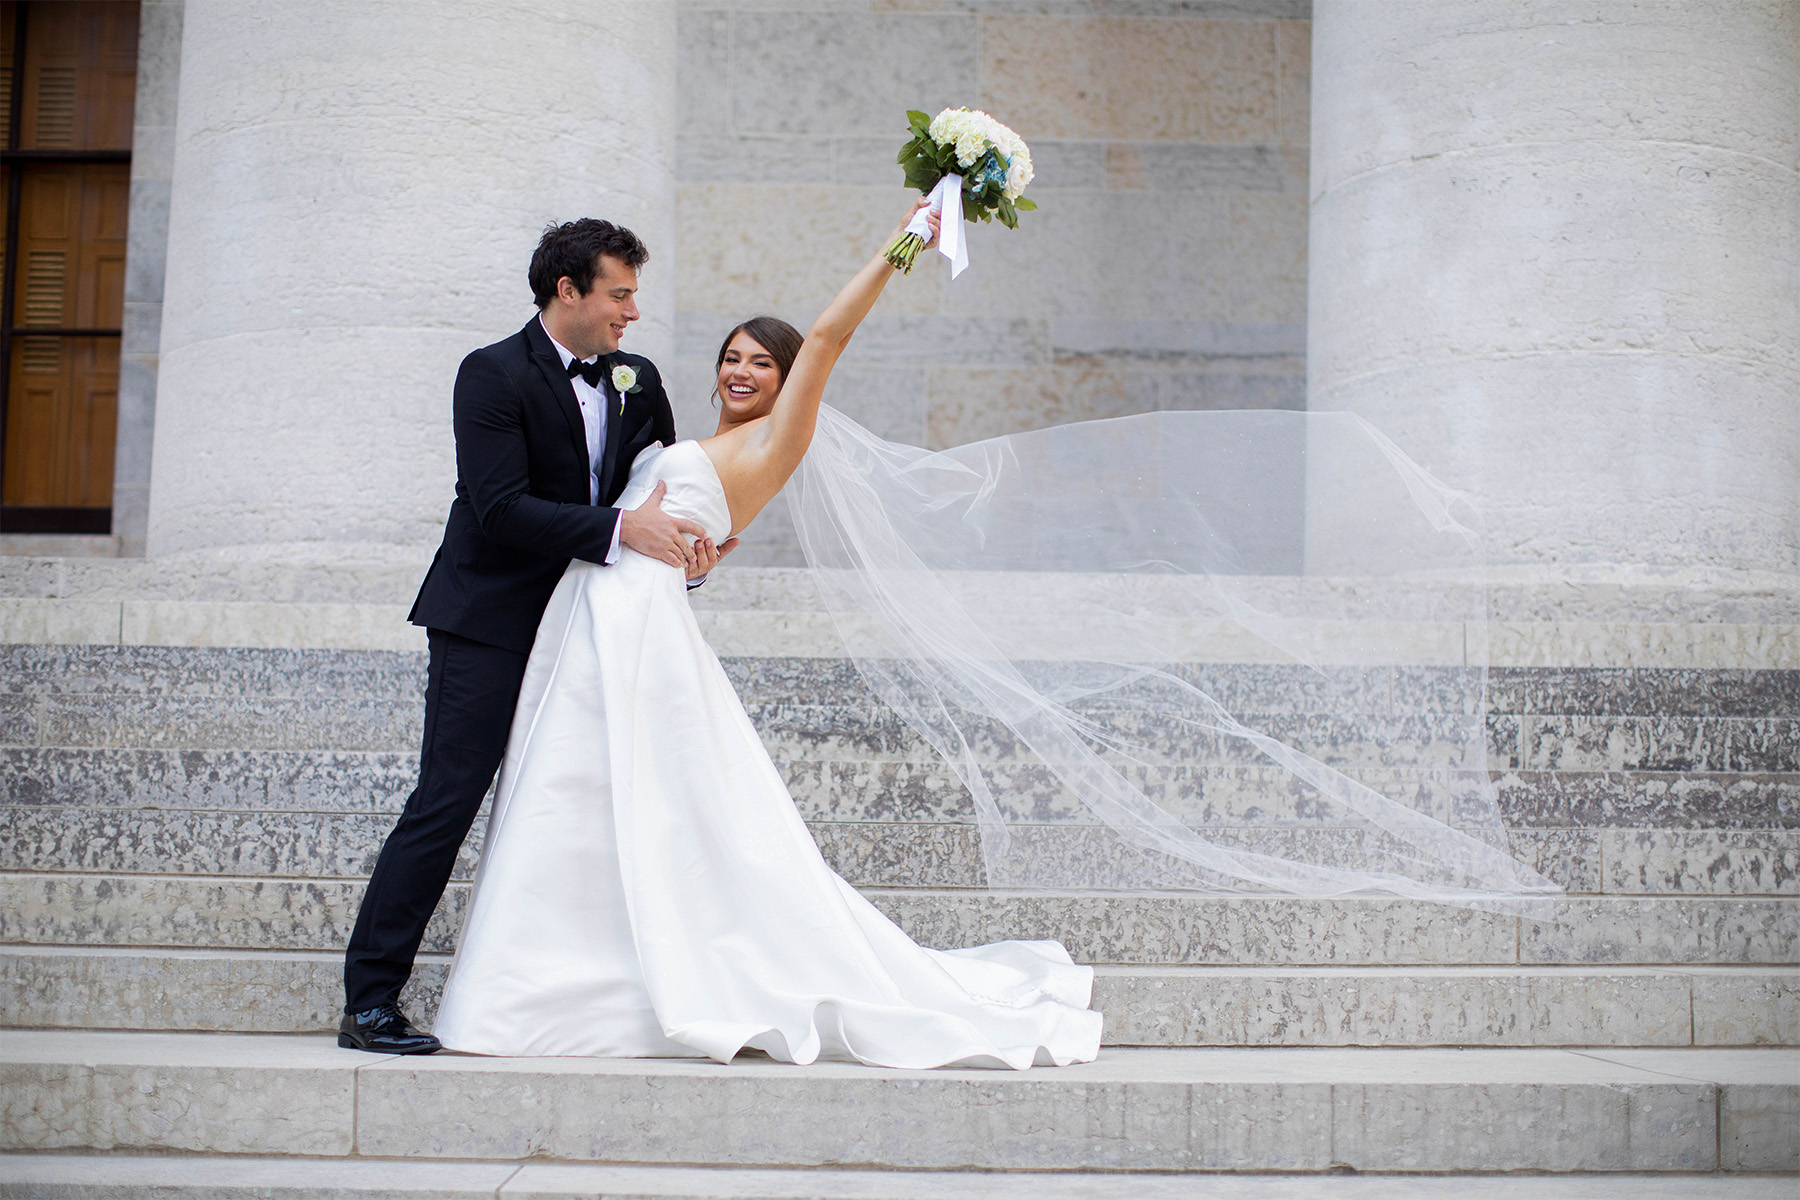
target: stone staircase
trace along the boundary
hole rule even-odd
[[[1054,936],[1096,968],[1109,1049],[1098,1064],[1055,1072],[894,1072],[769,1064],[372,1059],[333,1047],[343,947],[369,866],[413,780],[424,658],[392,631],[393,606],[113,598],[97,590],[1,602],[0,789],[0,979],[6,1118],[0,1195],[117,1195],[178,1183],[199,1195],[244,1195],[290,1177],[332,1195],[343,1159],[368,1160],[363,1193],[837,1196],[962,1196],[959,1169],[1067,1171],[1018,1186],[1084,1195],[1152,1189],[1167,1171],[1382,1172],[1485,1171],[1795,1172],[1800,1156],[1800,670],[1756,665],[1499,665],[1490,673],[1490,754],[1515,849],[1569,889],[1552,914],[1530,919],[1403,901],[1027,894],[986,890],[966,794],[924,746],[867,694],[785,572],[748,570],[703,601],[703,618],[815,835],[832,864],[920,941],[938,946]],[[479,826],[430,932],[408,1009],[428,1022],[466,900]],[[1304,712],[1306,693],[1276,667],[1227,667],[1270,714]],[[1370,695],[1398,705],[1409,677],[1396,667]],[[182,1154],[191,1175],[129,1153]],[[1243,788],[1226,766],[1203,787]],[[1748,1175],[1722,1195],[1759,1194]]]

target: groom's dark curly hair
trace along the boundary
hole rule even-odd
[[[630,230],[599,219],[583,218],[575,221],[547,225],[531,258],[528,274],[536,305],[541,309],[555,296],[560,279],[568,276],[580,295],[585,295],[592,289],[599,255],[608,255],[631,267],[640,269],[648,261],[649,253],[642,241]]]

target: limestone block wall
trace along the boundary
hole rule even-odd
[[[1308,369],[1311,406],[1363,413],[1428,466],[1474,491],[1488,517],[1490,560],[1562,571],[1581,563],[1797,571],[1800,558],[1800,8],[1784,0],[1528,0],[1319,0],[1315,21]]]
[[[689,437],[712,432],[712,366],[721,336],[742,317],[767,311],[805,328],[857,266],[878,249],[910,198],[893,158],[905,136],[904,110],[978,106],[1013,126],[1032,146],[1037,176],[1030,193],[1042,207],[1015,231],[972,225],[970,269],[953,284],[940,257],[892,284],[834,376],[827,399],[888,438],[941,447],[1044,425],[1155,409],[1304,407],[1309,0],[1153,5],[958,3],[736,3],[696,0],[678,15],[675,356],[670,375],[679,431]],[[784,566],[800,562],[783,500],[759,517],[736,563]]]
[[[149,530],[150,554],[297,543],[330,556],[357,544],[428,546],[438,540],[454,482],[449,397],[458,362],[471,349],[517,330],[533,313],[524,267],[544,223],[600,212],[635,227],[658,253],[645,277],[645,319],[632,345],[656,355],[667,351],[672,323],[673,3],[422,2],[188,0],[183,37]]]

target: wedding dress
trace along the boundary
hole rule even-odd
[[[1014,941],[948,952],[920,947],[830,869],[821,856],[724,670],[697,627],[680,570],[627,550],[612,567],[572,562],[546,609],[524,678],[465,926],[433,1032],[451,1050],[507,1056],[706,1056],[725,1062],[747,1047],[796,1064],[828,1058],[892,1067],[1062,1065],[1096,1058],[1103,1018],[1089,1008],[1093,969],[1075,964],[1059,943]],[[663,511],[696,520],[719,542],[729,535],[730,516],[719,477],[699,443],[686,441],[640,454],[618,506],[635,508],[659,481],[667,483]]]

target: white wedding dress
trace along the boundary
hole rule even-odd
[[[819,853],[731,683],[697,626],[679,570],[627,550],[613,567],[572,562],[544,613],[519,698],[469,911],[434,1031],[449,1050],[508,1056],[706,1056],[726,1062],[746,1046],[797,1064],[828,1058],[892,1067],[1062,1065],[1096,1058],[1103,1017],[1088,1009],[1093,975],[1055,942],[1008,942],[947,952],[920,947],[830,869]],[[640,454],[619,505],[634,508],[660,479],[668,484],[663,511],[693,519],[722,541],[731,525],[723,488],[706,452],[694,441]]]

